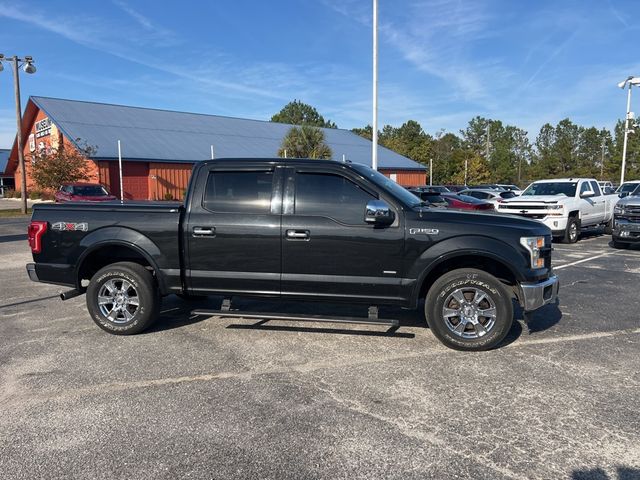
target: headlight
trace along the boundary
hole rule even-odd
[[[550,210],[561,210],[563,209],[563,205],[559,204],[552,204],[554,205],[549,205],[548,208]]]
[[[533,269],[544,268],[544,259],[540,256],[540,251],[544,246],[544,237],[540,236],[538,237],[521,237],[520,241],[521,245],[527,249],[530,255],[531,268]]]
[[[614,214],[618,214],[620,215],[624,213],[624,206],[615,205],[614,208]]]

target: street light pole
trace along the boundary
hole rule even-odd
[[[629,83],[628,88],[627,103],[625,124],[622,159],[621,172],[620,184],[622,185],[624,182],[625,173],[626,165],[626,158],[628,138],[629,128],[629,123],[631,100],[631,90],[633,84]]]
[[[24,157],[22,138],[22,126],[21,105],[18,63],[18,57],[16,55],[11,59],[13,64],[14,85],[16,113],[17,129],[16,140],[19,166],[21,173],[21,213],[26,215],[27,211],[26,171]]]
[[[628,134],[630,133],[629,124],[631,117],[631,90],[633,85],[640,86],[640,77],[629,76],[628,78],[618,84],[618,87],[624,89],[628,85],[627,103],[624,134],[622,159],[620,184],[624,183],[626,164],[626,158],[628,138]]]
[[[372,168],[377,171],[378,164],[378,160],[377,156],[378,150],[377,146],[378,142],[378,104],[377,106],[378,96],[378,36],[377,32],[378,22],[378,0],[373,0],[373,93],[373,100],[372,151]]]
[[[15,55],[11,58],[7,58],[2,54],[0,54],[0,71],[2,71],[2,62],[7,61],[11,63],[13,67],[14,84],[16,115],[17,127],[16,142],[19,165],[21,172],[21,214],[27,214],[27,197],[26,174],[22,137],[22,123],[19,72],[20,66],[23,66],[25,73],[32,74],[37,70],[33,64],[33,60],[31,56],[25,56],[24,60]]]

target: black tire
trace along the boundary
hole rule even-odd
[[[614,240],[612,243],[613,243],[613,247],[617,249],[627,249],[631,246],[630,245],[629,243],[619,242]]]
[[[605,223],[604,232],[607,235],[611,235],[613,232],[613,227],[614,219],[612,218],[606,225]]]
[[[427,294],[425,304],[425,317],[430,328],[436,337],[445,345],[453,349],[465,351],[479,351],[491,349],[500,343],[508,333],[513,323],[513,309],[511,295],[505,286],[493,276],[481,270],[465,268],[451,271],[445,274],[434,283]],[[496,309],[494,318],[478,315],[478,311],[489,311],[490,307]],[[446,315],[447,312],[459,311],[463,314],[464,308],[468,308],[469,317]],[[458,303],[454,298],[461,293],[465,299],[465,305]],[[474,303],[481,293],[488,297],[479,301],[474,309]],[[475,323],[471,320],[475,314]],[[459,308],[455,309],[457,303]]]
[[[569,217],[566,228],[565,233],[563,237],[563,243],[569,243],[569,244],[577,242],[580,235],[581,226],[580,225],[580,221],[577,217],[573,216]]]
[[[94,322],[102,329],[112,334],[119,335],[130,335],[140,333],[153,324],[157,317],[160,308],[161,300],[154,277],[150,271],[135,263],[127,262],[119,262],[107,266],[98,271],[92,278],[89,284],[86,296],[87,308]],[[111,298],[112,302],[104,301]]]

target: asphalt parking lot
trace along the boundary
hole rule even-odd
[[[85,311],[83,296],[62,303],[57,297],[59,287],[29,282],[23,266],[31,258],[25,238],[26,219],[0,219],[0,473],[3,478],[101,478],[384,479],[464,478],[487,479],[640,479],[640,318],[639,309],[640,249],[614,250],[608,244],[610,237],[592,233],[574,245],[555,245],[554,266],[562,282],[559,305],[550,305],[534,314],[528,326],[517,321],[502,348],[474,354],[448,350],[435,339],[416,312],[381,308],[381,315],[400,317],[402,327],[393,334],[378,326],[333,327],[328,325],[188,317],[194,306],[218,308],[219,298],[190,304],[172,296],[164,300],[161,319],[151,332],[131,337],[113,337],[95,326]],[[350,315],[364,313],[362,309],[299,304],[286,307],[291,311]],[[240,301],[235,306],[256,310],[283,310],[276,302]]]

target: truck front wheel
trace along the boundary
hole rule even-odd
[[[576,243],[579,237],[581,228],[580,227],[580,221],[576,216],[571,216],[568,220],[565,232],[563,239],[563,243]]]
[[[161,300],[152,273],[140,265],[130,262],[119,262],[104,267],[93,276],[87,289],[86,297],[87,307],[92,318],[99,327],[110,333],[118,335],[126,335],[140,333],[153,323],[158,315]]]
[[[510,295],[506,287],[493,276],[481,270],[466,268],[451,271],[445,274],[434,283],[428,292],[425,303],[425,316],[428,324],[435,336],[447,346],[456,350],[477,351],[493,348],[503,340],[509,331],[513,322],[513,309]]]

